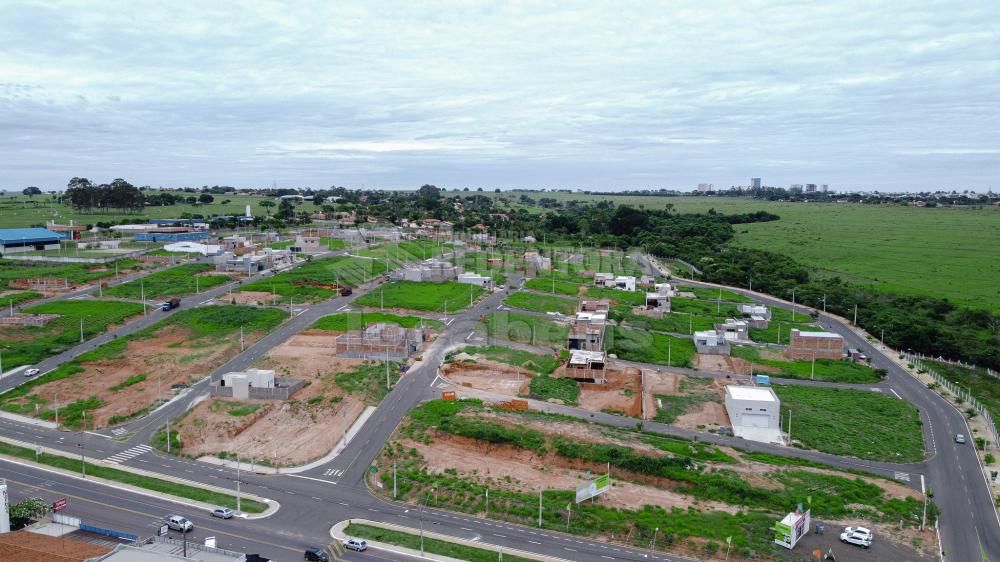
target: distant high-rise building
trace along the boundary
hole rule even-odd
[[[760,189],[761,187],[761,178],[757,177],[753,177],[755,178],[751,178],[751,187],[756,190]]]
[[[809,193],[813,193],[817,191],[817,186],[818,185],[809,183],[805,185],[805,192]]]
[[[698,186],[698,191],[701,192],[710,192],[714,191],[714,185],[710,183],[699,183]]]
[[[829,189],[828,184],[821,184],[820,188],[821,192],[826,193],[830,190]]]

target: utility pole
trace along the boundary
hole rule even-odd
[[[85,480],[86,474],[85,466],[86,468],[85,457],[85,452],[83,448],[82,443],[78,443],[78,447],[80,451],[81,459],[81,465],[82,475]]]
[[[140,278],[141,298],[143,309],[143,311],[144,317],[147,313],[144,292],[144,281]]]
[[[789,409],[788,426],[788,430],[789,444],[791,444],[791,429],[792,411],[793,410]]]
[[[826,311],[826,307],[827,297],[825,293],[823,296],[823,312],[825,315]]]
[[[80,320],[80,343],[84,343],[83,317],[81,317]]]
[[[792,322],[794,322],[795,318],[795,290],[793,287],[792,294],[792,305],[791,312]]]
[[[240,327],[240,340],[241,351],[242,353],[245,349],[244,340],[244,327],[242,324]]]
[[[544,488],[540,488],[539,493],[539,502],[538,523],[538,527],[541,528],[542,524],[542,496]]]
[[[167,453],[169,454],[171,451],[170,427],[170,423],[168,418],[166,425],[166,443]]]
[[[811,380],[814,380],[815,370],[815,350],[812,355],[811,368]]]
[[[394,457],[393,462],[393,498],[396,499],[398,494],[397,481],[397,472],[396,461]]]
[[[241,507],[240,484],[240,464],[239,453],[237,449],[236,456],[236,468],[237,472],[236,487],[236,491],[237,513],[241,513]]]
[[[857,304],[855,304],[854,311],[854,316],[853,325],[856,326],[857,326],[857,322],[858,308]]]

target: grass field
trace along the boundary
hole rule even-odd
[[[780,369],[779,377],[799,379],[812,379],[823,381],[845,383],[867,384],[879,382],[883,378],[878,371],[866,365],[845,360],[817,359],[814,366],[812,361],[807,360],[787,361],[761,358],[757,349],[749,346],[733,345],[731,354],[736,357],[740,357],[759,365],[774,367]]]
[[[427,328],[442,329],[444,325],[439,321],[431,319],[423,319],[417,316],[405,316],[386,313],[372,312],[359,312],[355,313],[342,313],[326,316],[319,319],[310,327],[314,329],[336,331],[360,330],[371,324],[380,323],[391,323],[407,328],[414,328],[422,325]]]
[[[204,216],[221,215],[243,215],[247,204],[250,204],[254,216],[267,216],[266,210],[259,203],[269,198],[262,196],[232,195],[212,195],[216,199],[212,204],[202,205],[179,204],[168,206],[155,206],[145,207],[141,214],[127,214],[98,212],[86,213],[76,211],[70,205],[53,202],[49,194],[32,198],[20,196],[13,200],[5,197],[0,204],[0,222],[5,228],[26,227],[34,225],[44,225],[47,220],[53,220],[60,224],[67,224],[71,219],[77,224],[95,224],[99,222],[118,222],[122,220],[146,222],[142,219],[155,219],[178,218],[182,213],[199,214]],[[311,203],[298,204],[297,207],[305,210],[320,209]],[[199,194],[184,194],[188,196]],[[227,199],[229,203],[223,204]]]
[[[781,416],[783,429],[787,430],[788,411],[792,413],[792,439],[801,442],[803,447],[842,456],[852,456],[864,459],[891,462],[916,462],[924,458],[921,424],[916,408],[904,400],[871,391],[798,386],[774,385],[774,389],[781,400]]]
[[[28,301],[34,300],[42,297],[42,294],[32,291],[14,291],[0,296],[0,309],[3,305],[12,306],[17,306]]]
[[[713,329],[714,324],[723,322],[726,317],[720,317],[683,313],[667,313],[660,319],[634,314],[629,306],[618,305],[611,308],[611,318],[620,322],[627,322],[629,327],[641,329],[692,335],[694,331],[708,330]]]
[[[356,255],[372,257],[384,260],[388,258],[391,263],[397,263],[409,261],[421,261],[439,255],[448,249],[438,242],[427,240],[416,240],[393,243],[385,243],[354,251]]]
[[[542,292],[574,296],[579,295],[580,284],[569,281],[558,280],[554,278],[535,278],[526,280],[523,287]]]
[[[354,287],[359,285],[375,276],[385,274],[385,263],[380,261],[346,256],[335,256],[327,258],[317,259],[271,277],[252,282],[241,287],[240,291],[254,291],[272,293],[286,298],[291,297],[299,301],[315,301],[327,299],[337,295],[337,292],[330,287],[337,283]]]
[[[556,296],[525,292],[516,292],[507,297],[504,301],[505,305],[515,308],[535,312],[557,312],[566,315],[570,315],[574,314],[577,308],[577,301]]]
[[[85,470],[87,475],[134,486],[144,489],[223,507],[236,508],[236,496],[198,487],[138,474],[128,471],[94,464],[87,462],[85,468],[81,459],[48,454],[40,454],[37,459],[38,463],[74,472]],[[15,457],[33,462],[37,460],[34,450],[5,443],[0,443],[0,455]],[[267,509],[267,505],[252,499],[241,498],[241,508],[248,513],[261,513]]]
[[[115,264],[107,264],[62,263],[40,262],[31,262],[11,260],[0,260],[0,287],[7,287],[10,280],[29,278],[65,278],[70,285],[77,285],[84,284],[97,280],[115,277]],[[129,259],[117,260],[118,273],[122,275],[147,267],[139,262]]]
[[[485,330],[487,336],[528,343],[533,345],[546,343],[561,346],[566,345],[569,328],[566,324],[559,324],[551,320],[531,315],[508,311],[490,313],[486,318]]]
[[[479,355],[489,360],[516,366],[541,374],[551,374],[560,364],[560,360],[550,355],[543,355],[496,345],[488,346],[468,346],[459,351],[472,355]]]
[[[139,280],[130,281],[103,291],[106,295],[131,298],[139,298],[144,294],[147,300],[164,296],[179,297],[184,296],[229,282],[231,278],[224,275],[198,275],[205,272],[214,270],[214,265],[205,263],[191,263],[177,266],[150,274]]]
[[[696,351],[693,341],[689,339],[683,339],[658,333],[619,327],[609,327],[606,337],[605,348],[609,353],[614,354],[621,359],[639,362],[660,364],[677,367],[688,367],[692,365],[691,361]]]
[[[645,291],[635,291],[633,292],[600,287],[588,286],[585,294],[583,298],[592,299],[606,299],[616,304],[635,306],[645,305]]]
[[[115,301],[61,300],[30,307],[23,310],[27,313],[44,314],[57,314],[61,316],[41,327],[5,327],[0,330],[0,349],[3,355],[3,367],[6,371],[16,366],[33,364],[80,344],[80,323],[83,319],[83,336],[85,340],[104,333],[109,325],[120,324],[129,318],[142,313],[142,304]]]
[[[388,372],[388,383],[394,386],[399,379],[399,364],[390,362],[387,370],[384,362],[367,361],[361,365],[349,371],[339,372],[333,375],[334,384],[348,394],[357,395],[367,406],[377,406],[391,390],[386,385]],[[323,397],[314,397],[313,400]]]
[[[454,282],[434,283],[406,281],[397,281],[384,284],[359,298],[354,302],[360,305],[376,308],[382,307],[407,309],[434,312],[457,312],[468,307],[484,293],[483,289],[473,285]]]
[[[953,383],[971,392],[991,413],[994,419],[1000,419],[1000,381],[997,377],[988,375],[985,369],[968,367],[932,360],[922,360],[923,364]]]

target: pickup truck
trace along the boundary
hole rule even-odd
[[[171,298],[159,304],[160,308],[164,311],[168,311],[172,309],[180,307],[180,299],[176,298]]]

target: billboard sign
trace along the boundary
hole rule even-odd
[[[576,503],[580,503],[606,492],[610,489],[610,476],[606,474],[598,476],[591,480],[578,484],[576,491]]]
[[[811,521],[809,509],[804,512],[798,510],[788,514],[779,522],[775,522],[775,534],[774,543],[789,549],[792,549],[803,536],[808,533]]]
[[[53,511],[58,512],[66,508],[67,504],[67,498],[63,498],[57,500],[53,502]]]

